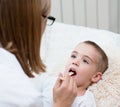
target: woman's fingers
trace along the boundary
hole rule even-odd
[[[61,72],[58,76],[57,80],[55,84],[54,88],[59,88],[61,84],[63,75],[62,74]]]
[[[59,75],[56,83],[53,89],[54,105],[58,104],[59,106],[59,103],[61,107],[70,107],[74,100],[77,94],[77,87],[75,82],[73,78],[69,76],[68,72],[67,74],[66,72],[63,77],[62,75],[62,74]],[[62,77],[64,78],[62,80],[61,77]]]

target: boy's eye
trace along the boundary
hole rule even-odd
[[[71,58],[76,58],[76,56],[75,55],[71,55]]]
[[[89,64],[89,62],[85,59],[83,59],[83,62],[87,64]]]

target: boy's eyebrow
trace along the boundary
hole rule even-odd
[[[76,51],[72,51],[72,53],[79,53]]]

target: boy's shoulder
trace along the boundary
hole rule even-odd
[[[85,94],[82,96],[75,97],[77,98],[75,100],[72,107],[80,106],[81,107],[96,107],[96,105],[94,97],[92,92],[88,89],[89,90],[86,90]]]
[[[90,107],[96,107],[95,99],[93,94],[88,88],[86,91],[83,99],[85,99],[82,101],[86,104],[84,105],[88,105]]]

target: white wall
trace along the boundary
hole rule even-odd
[[[55,16],[57,19],[57,21],[62,22],[69,24],[73,24],[83,26],[98,28],[103,29],[110,30],[114,32],[120,33],[120,0],[52,0],[52,4],[51,15]]]

